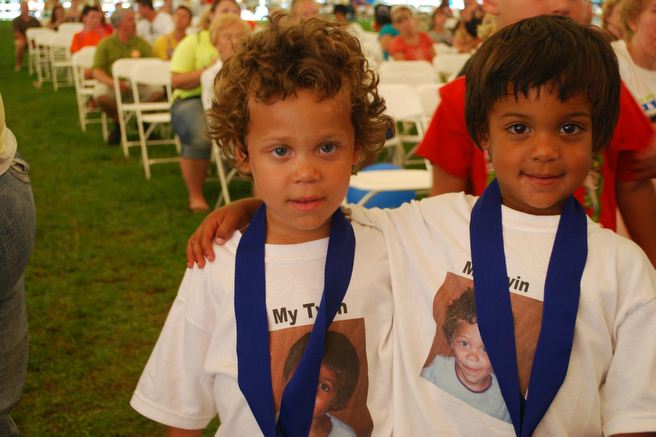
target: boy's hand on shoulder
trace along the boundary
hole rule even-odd
[[[195,262],[202,269],[205,265],[205,258],[211,262],[215,260],[215,254],[212,247],[214,240],[218,245],[223,245],[227,240],[231,238],[235,230],[242,229],[246,227],[257,209],[261,204],[260,199],[250,198],[237,201],[212,212],[205,218],[187,241],[186,249],[187,267],[192,268]]]

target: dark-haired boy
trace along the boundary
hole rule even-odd
[[[251,175],[264,204],[246,231],[219,247],[221,263],[187,271],[160,336],[131,400],[131,405],[142,414],[169,427],[169,436],[198,436],[217,413],[221,423],[216,436],[307,436],[313,421],[313,410],[323,354],[322,337],[334,319],[355,335],[364,336],[361,359],[366,360],[367,378],[366,408],[371,413],[365,426],[377,435],[391,435],[391,334],[393,309],[385,245],[379,230],[348,223],[339,208],[348,188],[351,172],[381,148],[390,120],[384,113],[384,101],[378,96],[376,76],[370,71],[357,39],[347,31],[318,19],[308,19],[297,25],[283,24],[284,16],[275,15],[266,29],[249,37],[220,70],[210,116],[211,135],[226,155],[236,159],[241,170]],[[311,325],[312,335],[307,350],[282,395],[281,407],[274,405],[271,362],[282,362],[287,352],[280,344],[281,330]]]
[[[353,221],[381,228],[387,241],[395,305],[394,394],[394,435],[576,436],[642,434],[656,431],[656,342],[635,340],[656,329],[656,272],[643,252],[635,244],[592,222],[572,195],[588,176],[594,151],[602,149],[610,140],[619,110],[620,82],[617,61],[609,44],[598,29],[579,26],[567,17],[541,16],[504,28],[483,44],[473,56],[470,69],[479,80],[467,82],[467,127],[479,146],[488,151],[498,176],[479,199],[460,192],[434,197],[393,210],[352,208]],[[474,288],[479,329],[513,424],[495,418],[440,389],[419,375],[434,341],[435,323],[430,307],[440,288]],[[219,213],[209,217],[195,239],[223,224]]]
[[[628,89],[622,84],[620,99],[620,115],[612,140],[606,148],[595,155],[590,177],[586,185],[578,188],[575,194],[593,220],[612,231],[617,229],[616,217],[618,209],[632,237],[648,255],[652,263],[656,266],[656,234],[653,230],[653,224],[656,220],[656,195],[650,179],[656,170],[656,138],[649,124]],[[433,163],[433,195],[462,191],[479,196],[494,175],[494,169],[484,152],[477,148],[465,125],[464,114],[465,76],[440,87],[440,102],[417,152]],[[540,15],[561,15],[568,16],[580,23],[585,19],[588,0],[484,0],[483,5],[487,13],[493,16],[498,27],[502,28],[523,19]],[[466,71],[466,77],[472,78],[471,71]]]

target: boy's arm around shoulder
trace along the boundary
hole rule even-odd
[[[236,201],[212,212],[207,216],[187,241],[186,249],[187,267],[192,268],[195,262],[202,269],[205,265],[205,257],[211,262],[215,260],[215,255],[212,245],[215,240],[217,244],[222,245],[231,237],[235,230],[242,229],[247,226],[256,211],[262,203],[261,199],[253,198],[249,198]]]
[[[604,429],[604,435],[653,435],[656,430],[656,344],[651,333],[656,332],[656,272],[644,254],[634,243],[619,236],[613,235],[617,242],[617,250],[614,255],[617,293],[616,302],[606,302],[615,308],[612,317],[612,356],[603,383],[600,388],[602,403],[602,418]]]

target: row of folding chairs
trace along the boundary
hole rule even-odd
[[[61,85],[73,86],[73,80],[70,47],[74,34],[81,30],[82,23],[63,23],[58,32],[48,28],[30,28],[25,31],[29,49],[28,64],[29,75],[36,74],[37,78],[36,83],[39,88],[47,81],[51,81],[56,92]]]
[[[422,139],[426,128],[439,102],[439,84],[433,83],[426,83],[413,86],[403,83],[386,83],[380,82],[378,92],[386,100],[386,114],[390,116],[397,126],[396,134],[391,138],[387,140],[385,146],[395,151],[393,161],[401,169],[395,170],[384,169],[361,172],[351,177],[350,187],[368,192],[356,203],[364,205],[381,192],[400,191],[415,191],[419,193],[428,192],[432,186],[432,165],[424,159],[414,159],[416,148]],[[406,151],[407,144],[411,145],[410,151]],[[420,168],[406,168],[413,165]]]
[[[411,85],[426,83],[447,83],[455,78],[465,65],[470,56],[469,54],[445,53],[434,57],[432,64],[426,61],[421,60],[409,61],[387,61],[380,64],[378,68],[381,83],[403,83]]]

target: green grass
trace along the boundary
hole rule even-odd
[[[34,87],[26,71],[15,73],[13,69],[11,26],[9,22],[0,22],[0,91],[5,101],[7,124],[18,138],[19,152],[29,161],[37,215],[36,243],[26,274],[26,288],[30,336],[30,353],[28,375],[22,399],[12,415],[25,436],[144,436],[162,434],[162,427],[140,416],[129,407],[129,399],[157,337],[185,269],[184,246],[187,238],[204,217],[186,211],[186,193],[177,164],[160,164],[152,167],[152,180],[145,180],[136,148],[126,160],[119,147],[103,145],[99,126],[90,126],[86,133],[80,132],[73,88],[62,88],[56,93],[48,82],[41,90]],[[207,199],[216,199],[219,193],[218,180],[206,184]],[[245,195],[249,187],[240,186],[238,194]]]

